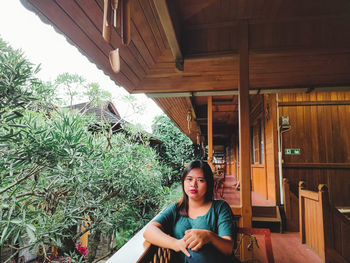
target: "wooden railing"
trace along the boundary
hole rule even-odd
[[[109,259],[106,263],[117,263],[121,262],[126,263],[172,263],[172,250],[162,248],[152,245],[148,242],[144,240],[143,235],[144,230],[148,226],[146,226],[141,230]],[[238,228],[238,237],[239,239],[241,234],[250,235],[264,235],[265,249],[265,258],[266,262],[273,263],[274,261],[270,233],[269,229],[242,228]],[[239,221],[242,208],[238,206],[231,206],[231,209],[235,216],[234,218],[238,223]],[[243,244],[242,242],[240,248]]]
[[[146,241],[143,237],[143,233],[147,225],[142,229],[131,239],[112,256],[106,263],[117,263],[121,262],[126,263],[170,263],[171,259],[172,251],[168,249],[161,248],[153,245]],[[235,215],[235,219],[238,223],[241,215],[241,207],[237,206],[231,206],[231,209]]]
[[[284,178],[283,180],[284,204],[284,210],[286,218],[286,227],[287,231],[298,232],[299,230],[299,201],[298,196],[293,193],[290,189],[290,185],[288,179]]]
[[[122,247],[106,262],[109,263],[117,263],[121,262],[126,263],[157,263],[161,262],[166,263],[171,263],[171,250],[167,249],[160,248],[149,243],[143,237],[143,233],[147,225],[142,229]]]
[[[299,207],[300,229],[300,234],[301,242],[306,244],[310,247],[326,262],[349,262],[345,260],[350,258],[349,244],[350,228],[350,223],[341,213],[330,204],[328,194],[328,189],[326,185],[320,184],[317,192],[306,190],[304,182],[299,182]]]

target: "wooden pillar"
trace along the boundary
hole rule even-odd
[[[321,218],[321,225],[323,228],[323,233],[321,236],[321,247],[323,247],[322,258],[325,262],[331,262],[332,257],[329,252],[330,251],[335,248],[334,239],[334,223],[331,208],[330,208],[328,188],[325,184],[320,184],[318,187],[318,192],[320,205],[318,217]]]
[[[240,172],[240,201],[242,209],[241,226],[249,228],[252,227],[252,214],[251,191],[251,172],[250,149],[250,118],[249,95],[249,50],[248,35],[249,25],[247,19],[239,24],[239,78],[238,89],[239,93],[238,97],[239,115],[239,158],[240,164],[239,168]],[[245,239],[242,243],[241,252],[241,260],[245,260],[251,257],[251,252],[247,249],[249,241]]]
[[[247,21],[243,21],[239,26],[239,81],[238,85],[239,93],[238,99],[239,107],[239,151],[241,186],[240,197],[242,209],[242,227],[251,227],[252,225],[251,189],[251,173],[250,150],[250,123],[249,92],[249,60],[248,37],[248,31],[249,27]]]
[[[306,240],[305,237],[305,226],[304,222],[305,220],[304,216],[305,216],[304,198],[301,194],[302,191],[305,187],[305,183],[304,181],[300,181],[299,184],[299,225],[300,231],[299,229],[300,239],[301,243],[304,244]]]
[[[209,96],[208,99],[208,163],[213,170],[213,123],[212,104],[212,96]]]

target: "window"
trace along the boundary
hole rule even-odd
[[[264,135],[264,131],[263,120],[259,120],[256,124],[253,125],[251,132],[251,136],[252,154],[252,163],[255,164],[263,164],[264,162],[264,139],[263,141]]]

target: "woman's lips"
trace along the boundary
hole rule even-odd
[[[193,194],[197,193],[197,191],[192,189],[191,191],[190,189],[190,193]]]

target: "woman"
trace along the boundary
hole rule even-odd
[[[224,200],[213,200],[213,193],[214,183],[213,174],[210,167],[206,162],[200,161],[192,161],[185,169],[181,178],[183,194],[181,200],[177,203],[171,205],[162,212],[154,221],[149,224],[144,233],[144,238],[151,243],[158,246],[171,249],[177,252],[175,256],[178,262],[232,262],[232,257],[234,229],[234,221],[232,212],[229,205]]]

